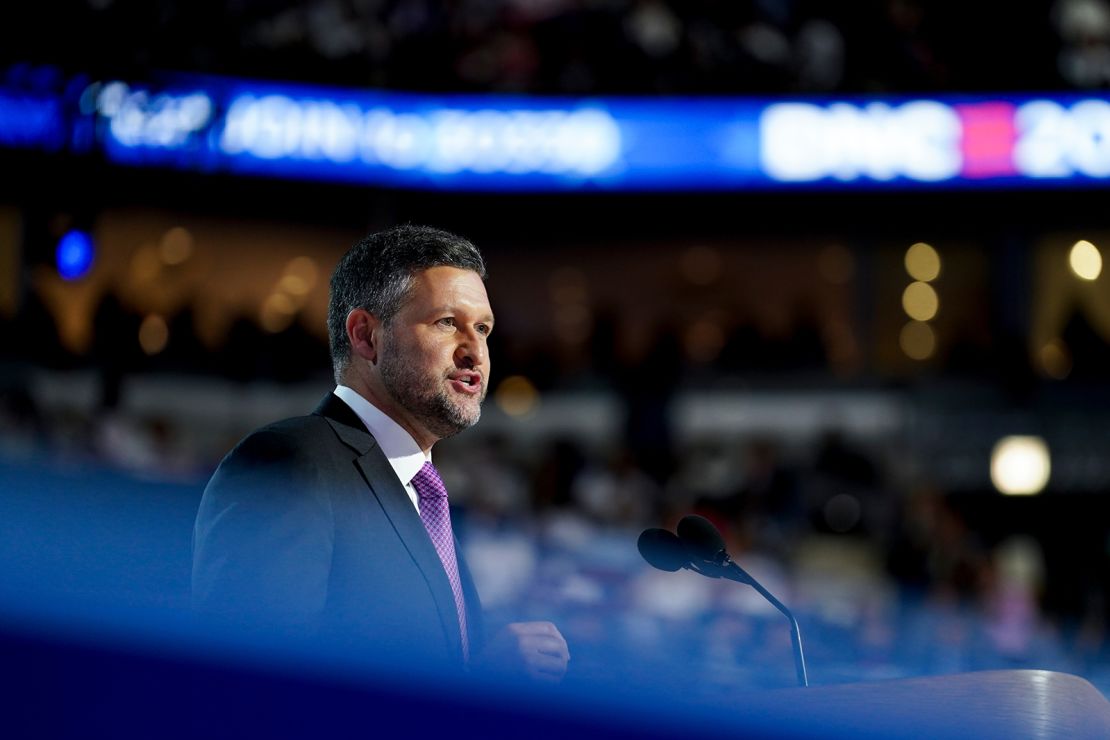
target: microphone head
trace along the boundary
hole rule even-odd
[[[668,530],[657,528],[651,528],[642,532],[638,539],[637,546],[642,557],[652,566],[663,571],[674,572],[689,564],[690,558],[685,546],[678,536]]]
[[[678,537],[685,546],[691,556],[706,561],[717,561],[720,554],[725,552],[725,543],[717,528],[708,520],[703,517],[695,515],[688,515],[679,522],[677,529]]]

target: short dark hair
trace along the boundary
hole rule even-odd
[[[485,264],[479,250],[467,239],[433,227],[414,225],[403,225],[364,236],[339,260],[331,279],[327,322],[334,374],[338,383],[349,362],[351,347],[346,332],[346,318],[356,308],[366,309],[387,326],[407,300],[416,274],[433,267],[448,266],[475,272],[484,280],[486,276]]]

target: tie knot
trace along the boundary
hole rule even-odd
[[[446,498],[448,494],[440,476],[433,464],[429,460],[424,465],[410,481],[420,498]]]

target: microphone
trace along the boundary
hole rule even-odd
[[[677,527],[678,538],[687,544],[691,553],[704,560],[711,561],[716,561],[725,550],[725,543],[717,528],[706,518],[695,515],[688,515],[681,520]]]
[[[651,528],[642,532],[637,541],[637,546],[641,555],[649,564],[658,569],[669,572],[674,572],[690,565],[690,557],[685,546],[678,536],[668,530],[657,528]]]
[[[703,572],[703,574],[712,577],[723,577],[754,585],[754,579],[730,559],[723,538],[717,528],[706,518],[695,515],[688,515],[681,520],[677,527],[678,537],[686,546],[693,560],[697,560],[724,571],[713,574]]]
[[[656,528],[645,530],[640,536],[637,544],[641,554],[648,563],[659,569],[672,572],[684,568],[694,571],[711,578],[724,578],[751,586],[788,619],[791,629],[791,638],[798,685],[808,687],[808,681],[798,622],[788,608],[729,557],[722,535],[708,519],[695,515],[688,515],[678,523],[677,536],[666,530]]]

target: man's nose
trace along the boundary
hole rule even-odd
[[[456,359],[466,367],[476,367],[486,363],[488,351],[484,336],[480,335],[476,330],[472,328],[460,333],[461,339],[456,351]]]

